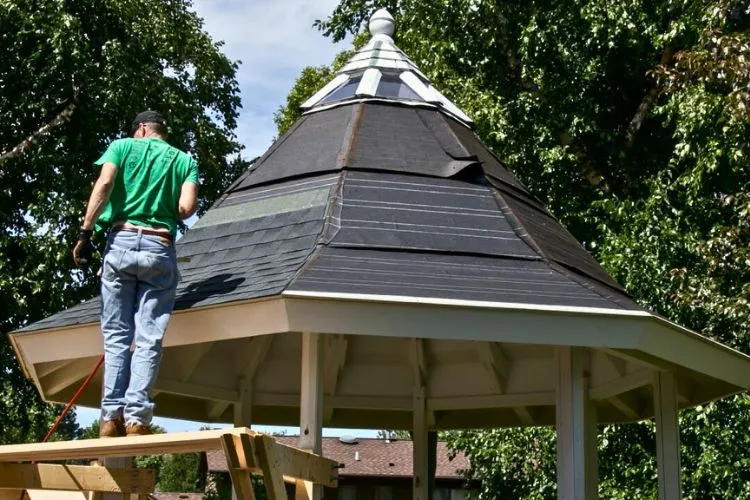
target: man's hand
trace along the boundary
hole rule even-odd
[[[93,255],[94,247],[91,241],[91,237],[93,234],[93,230],[87,230],[82,228],[79,234],[79,238],[72,252],[75,265],[80,268],[87,268],[90,264]]]

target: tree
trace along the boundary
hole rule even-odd
[[[397,17],[396,42],[444,94],[475,119],[478,135],[640,303],[703,334],[750,353],[750,197],[750,111],[750,17],[738,0],[623,2],[599,0],[509,2],[500,0],[342,0],[328,19],[316,22],[323,33],[337,41],[349,34],[359,34],[375,7],[386,7]],[[742,395],[680,413],[685,498],[741,498],[749,495],[744,452],[750,438],[750,398]],[[483,480],[482,498],[554,498],[554,432],[548,429],[449,432],[450,445],[472,457],[473,475]],[[656,496],[653,426],[650,422],[600,427],[600,495],[613,498]],[[310,78],[299,81],[293,92],[312,95]],[[293,117],[296,109],[281,112]]]
[[[201,455],[197,453],[148,455],[133,457],[133,465],[137,468],[156,470],[156,490],[164,492],[202,492],[204,488],[204,479],[201,467]],[[80,439],[91,439],[99,437],[99,421],[94,421],[91,425],[80,430]],[[156,434],[166,433],[165,429],[153,424],[152,432]]]
[[[97,285],[94,277],[73,269],[69,254],[95,174],[92,164],[110,140],[122,136],[137,112],[156,108],[168,116],[169,142],[195,156],[201,171],[201,211],[205,209],[245,167],[234,132],[240,99],[236,77],[237,63],[226,58],[206,33],[189,0],[97,0],[89,2],[34,2],[30,0],[0,0],[0,44],[0,97],[0,239],[0,301],[4,306],[0,319],[0,330],[3,334],[95,295]],[[42,404],[34,388],[23,377],[4,334],[0,340],[0,388],[0,442],[35,441],[41,438],[60,407]],[[69,417],[63,430],[66,437],[74,437],[74,415]]]

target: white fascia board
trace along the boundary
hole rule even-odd
[[[283,300],[279,296],[263,299],[255,299],[174,311],[163,342],[164,347],[204,343],[235,338],[242,338],[288,331],[288,323]],[[18,345],[17,352],[22,355],[22,361],[26,366],[46,362],[62,360],[70,360],[101,355],[103,350],[99,322],[80,325],[12,334],[13,341]]]
[[[750,357],[736,350],[712,340],[663,318],[651,317],[651,330],[647,335],[643,335],[637,349],[653,356],[723,381],[739,388],[750,389]]]
[[[335,90],[340,86],[348,81],[350,77],[347,74],[339,73],[336,77],[318,91],[300,106],[303,110],[313,106],[327,95]]]
[[[648,317],[641,314],[618,315],[606,310],[596,314],[585,308],[580,308],[589,314],[575,314],[575,308],[524,309],[508,304],[407,297],[389,297],[346,294],[322,294],[299,292],[284,292],[287,306],[287,315],[291,331],[314,331],[322,333],[417,338],[452,339],[501,342],[535,345],[567,345],[597,348],[635,349],[647,325]]]
[[[362,95],[375,96],[382,74],[380,70],[376,68],[368,68],[364,73],[355,93],[357,95]]]
[[[287,290],[282,293],[282,297],[320,298],[327,299],[373,302],[423,304],[457,307],[540,311],[603,315],[641,317],[652,317],[651,313],[641,310],[632,310],[567,306],[525,304],[500,302],[438,298],[406,296],[347,293],[306,291],[293,291]]]

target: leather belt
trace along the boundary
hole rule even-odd
[[[156,230],[144,228],[140,228],[121,226],[114,226],[112,229],[112,233],[121,231],[151,235],[163,237],[167,239],[171,242],[173,239],[171,233],[168,233]]]

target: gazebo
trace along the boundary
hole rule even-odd
[[[427,500],[429,430],[513,426],[556,425],[558,436],[558,496],[567,500],[597,497],[596,423],[656,419],[660,499],[680,499],[678,410],[745,390],[750,386],[750,358],[642,309],[628,295],[477,138],[470,118],[443,96],[393,42],[394,19],[382,9],[369,21],[372,38],[339,72],[336,77],[303,105],[304,114],[214,205],[177,244],[182,276],[176,309],[164,342],[165,351],[155,391],[157,415],[195,420],[252,424],[300,425],[300,447],[320,453],[322,426],[413,430],[414,442],[414,499]],[[46,401],[67,402],[103,351],[98,322],[99,300],[93,299],[12,333],[11,341],[25,371]],[[101,376],[81,395],[80,404],[98,407],[101,389]]]

